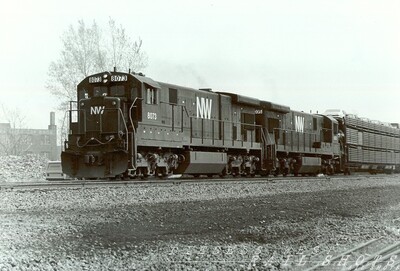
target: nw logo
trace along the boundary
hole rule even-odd
[[[197,118],[210,119],[211,119],[212,100],[207,98],[203,98],[196,97],[197,111]]]
[[[300,116],[295,116],[295,130],[298,132],[304,133],[302,132],[304,132],[304,128],[305,118]]]
[[[90,114],[93,115],[103,114],[104,112],[105,106],[91,106],[90,110]]]

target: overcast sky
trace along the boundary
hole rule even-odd
[[[400,1],[375,1],[363,0],[323,1],[319,0],[301,1],[213,1],[209,0],[193,1],[176,0],[162,1],[90,1],[74,0],[62,1],[46,0],[24,1],[15,0],[3,2],[0,12],[0,76],[1,82],[0,103],[8,108],[22,110],[28,128],[46,128],[49,123],[49,112],[56,109],[56,101],[45,87],[50,62],[58,59],[62,48],[60,38],[69,25],[76,25],[81,18],[89,25],[95,20],[101,26],[105,28],[110,17],[123,26],[132,39],[142,37],[144,49],[149,57],[149,65],[143,72],[152,79],[196,88],[210,88],[214,90],[232,92],[286,105],[296,110],[319,112],[335,108],[367,118],[389,122],[400,122]],[[0,109],[0,123],[5,121]]]

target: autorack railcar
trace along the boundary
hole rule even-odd
[[[344,166],[343,170],[347,175],[352,171],[362,171],[372,173],[386,173],[397,172],[400,170],[399,166],[400,162],[400,130],[398,124],[392,124],[375,121],[364,118],[360,118],[351,114],[347,114],[343,111],[339,110],[331,110],[324,113],[333,117],[338,121],[341,138],[342,150],[342,156]]]

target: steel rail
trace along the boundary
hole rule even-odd
[[[362,262],[357,262],[359,257],[355,263],[348,266],[342,266],[342,270],[350,271],[359,270],[373,270],[372,267],[389,259],[395,255],[400,255],[400,242],[396,242],[393,244],[384,246],[378,241],[383,241],[383,237],[380,238],[373,239],[359,245],[355,247],[345,251],[330,259],[329,258],[330,265],[333,263],[346,256],[356,255],[356,253],[369,248],[374,248],[374,252],[372,254],[368,253],[366,259],[362,258]],[[320,270],[327,267],[322,261],[317,264],[304,270],[307,271]],[[380,244],[380,247],[373,247],[377,244]]]
[[[329,181],[332,179],[360,179],[361,176],[351,175],[353,176],[342,176],[337,175],[333,176],[313,177],[297,177],[293,176],[267,177],[233,177],[229,176],[216,178],[208,178],[210,177],[198,178],[184,177],[160,179],[156,177],[147,179],[113,180],[100,179],[96,180],[58,180],[38,182],[8,182],[0,183],[0,189],[27,188],[60,187],[96,186],[103,185],[107,186],[114,185],[127,185],[125,186],[144,184],[171,184],[194,183],[210,183],[214,184],[219,183],[258,183],[267,182],[274,183],[278,181],[282,182],[285,181],[290,182],[303,181],[312,182],[316,180],[322,180]],[[364,178],[380,178],[376,176],[372,177],[365,174]]]
[[[345,271],[362,270],[366,270],[366,268],[369,268],[372,264],[376,264],[382,262],[386,260],[392,256],[400,253],[400,242],[397,242],[393,244],[382,249],[371,255],[359,264],[355,264],[351,266]],[[374,261],[372,260],[377,259]]]
[[[338,255],[331,259],[330,258],[330,262],[336,261],[336,260],[354,252],[370,245],[383,238],[379,238],[377,239],[373,239],[348,250]],[[309,268],[304,271],[310,271],[318,269],[318,268],[323,266],[322,262],[319,263]]]

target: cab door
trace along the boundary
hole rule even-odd
[[[144,95],[143,94],[144,99],[143,112],[143,121],[147,123],[158,123],[160,118],[160,110],[159,105],[160,97],[160,90],[156,88],[149,85],[145,84]]]

